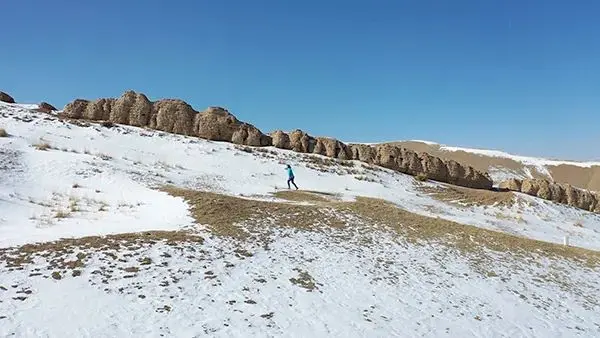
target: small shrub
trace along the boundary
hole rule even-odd
[[[415,178],[417,181],[424,182],[428,180],[428,178],[427,174],[423,173],[420,173],[416,175]]]
[[[115,126],[111,121],[103,121],[102,123],[101,121],[101,126],[107,128],[111,128]]]
[[[255,151],[251,148],[246,146],[247,147],[238,147],[238,149],[244,152],[248,153],[252,153]]]
[[[582,221],[578,221],[574,223],[574,226],[583,228],[583,224]]]
[[[34,146],[37,150],[46,151],[49,149],[53,149],[52,148],[48,143],[44,142],[42,143],[34,144]]]
[[[72,199],[70,203],[70,208],[71,212],[75,212],[79,211],[78,202],[76,199]]]
[[[66,211],[61,210],[57,211],[54,217],[55,218],[60,218],[58,219],[64,218],[68,218],[70,214]]]
[[[96,156],[100,157],[103,160],[107,161],[112,159],[112,157],[111,156],[106,154],[101,153]]]
[[[5,129],[1,128],[0,129],[0,137],[7,137],[9,136]]]
[[[77,183],[76,183],[72,185],[72,188],[80,188],[81,186]]]

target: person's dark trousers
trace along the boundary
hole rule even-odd
[[[287,182],[288,188],[288,189],[292,188],[290,186],[290,181],[293,184],[297,191],[298,189],[298,188],[294,181],[294,177],[290,177]]]

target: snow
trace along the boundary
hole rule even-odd
[[[124,126],[108,129],[95,124],[88,127],[82,127],[50,119],[45,115],[18,108],[4,106],[3,112],[12,112],[13,118],[3,118],[3,126],[13,137],[0,139],[4,157],[11,159],[19,169],[0,171],[0,211],[0,247],[12,246],[38,240],[47,241],[69,236],[97,235],[151,229],[175,229],[187,226],[193,221],[185,215],[186,205],[183,201],[151,188],[163,184],[168,184],[240,196],[267,196],[277,190],[286,188],[284,162],[292,164],[297,178],[296,183],[303,189],[338,194],[342,199],[351,200],[358,196],[379,198],[392,202],[409,211],[494,230],[514,228],[514,220],[497,219],[498,212],[527,220],[527,226],[513,231],[520,235],[561,244],[565,235],[572,236],[572,245],[600,250],[600,215],[520,195],[530,205],[520,205],[510,208],[456,207],[436,200],[417,190],[412,177],[388,170],[372,171],[355,162],[358,174],[323,172],[310,168],[304,157],[290,151],[268,148],[275,158],[264,158],[259,152],[247,153],[228,143],[215,142],[156,131]],[[82,210],[73,213],[72,217],[57,220],[51,216],[58,211],[65,211],[74,199]],[[32,145],[46,142],[54,148],[41,152]],[[584,222],[587,226],[582,229],[572,227],[574,222]],[[25,122],[15,117],[28,117],[32,122]],[[355,179],[360,176],[370,178],[366,180]],[[101,207],[107,211],[93,212]]]
[[[494,150],[488,150],[446,146],[441,146],[440,150],[452,152],[461,151],[486,156],[510,159],[527,165],[533,166],[541,173],[547,172],[546,166],[570,165],[575,166],[588,168],[594,166],[600,166],[600,162],[586,162],[566,161],[552,160],[540,158],[515,155],[500,151]]]
[[[175,247],[159,242],[135,248],[113,250],[118,259],[107,259],[105,253],[88,251],[89,260],[80,277],[47,278],[52,271],[43,255],[21,270],[0,266],[0,336],[100,337],[105,336],[323,336],[545,336],[598,336],[598,270],[556,259],[539,257],[533,262],[508,254],[491,253],[483,267],[464,254],[433,245],[427,246],[413,244],[380,229],[365,229],[366,224],[350,224],[348,228],[317,232],[294,231],[282,226],[272,230],[268,247],[240,243],[217,237],[193,222],[184,201],[153,188],[166,184],[238,196],[267,200],[272,192],[286,188],[284,162],[293,165],[299,188],[336,194],[343,200],[352,200],[358,196],[381,198],[411,212],[559,244],[567,235],[572,246],[600,250],[600,215],[518,194],[520,202],[510,207],[490,206],[459,206],[439,201],[418,190],[412,177],[383,169],[374,171],[355,161],[352,173],[337,167],[337,172],[315,170],[306,156],[273,148],[249,153],[229,143],[215,142],[134,127],[77,126],[31,110],[33,106],[0,104],[0,124],[11,136],[0,140],[0,248],[67,238],[157,230],[196,229],[205,239],[203,245]],[[129,277],[123,269],[139,263],[138,257],[150,257],[153,263]],[[291,281],[300,278],[304,271],[315,281],[315,289],[308,290]],[[252,254],[249,258],[234,253],[242,246]],[[493,270],[497,277],[485,277],[479,269]],[[52,149],[35,149],[46,142]],[[348,240],[331,240],[343,235]],[[564,285],[576,285],[577,292]]]

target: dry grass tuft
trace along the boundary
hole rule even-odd
[[[440,201],[459,206],[511,206],[515,204],[515,195],[511,192],[500,192],[446,185],[439,187],[418,186],[419,190]]]
[[[275,197],[283,199],[294,202],[327,202],[332,200],[337,195],[325,193],[313,191],[301,191],[285,190],[283,191],[279,191],[273,194]]]
[[[62,210],[60,210],[55,213],[54,218],[62,219],[64,218],[68,218],[70,216],[70,212]]]
[[[423,173],[420,173],[413,177],[418,181],[423,182],[428,181],[428,177],[427,174]]]
[[[9,135],[6,131],[5,129],[1,128],[0,129],[0,137],[8,137]]]
[[[49,144],[45,142],[41,142],[33,145],[35,149],[42,151],[46,151],[53,148],[52,147],[50,144]]]

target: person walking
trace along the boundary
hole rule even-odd
[[[290,183],[292,183],[296,189],[297,191],[298,189],[298,188],[294,181],[295,177],[291,167],[289,164],[286,167],[286,169],[288,173],[288,179],[287,181],[288,189],[291,189]]]

